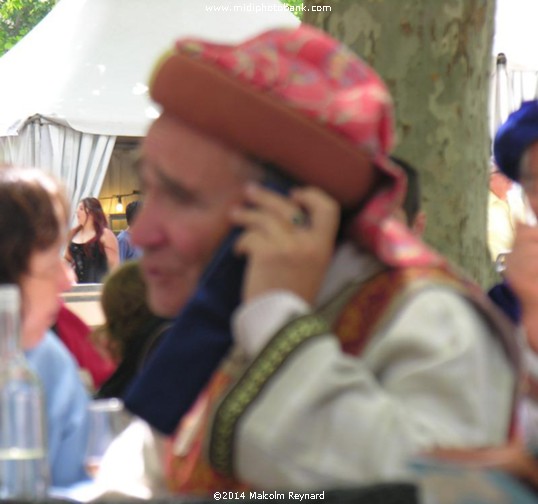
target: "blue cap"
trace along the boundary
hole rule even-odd
[[[523,102],[519,109],[511,114],[506,121],[498,130],[495,136],[493,151],[496,164],[503,173],[514,181],[519,181],[519,164],[524,152],[530,145],[538,140],[538,100]]]

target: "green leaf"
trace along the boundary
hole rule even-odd
[[[0,57],[11,48],[48,14],[58,0],[0,0]]]

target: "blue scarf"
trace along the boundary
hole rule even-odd
[[[173,434],[181,418],[190,408],[231,346],[232,342],[230,322],[232,313],[240,302],[245,258],[237,257],[233,252],[233,244],[240,231],[235,229],[223,243],[203,275],[196,292],[186,305],[167,332],[141,372],[133,381],[123,397],[126,408],[166,435]]]
[[[489,290],[488,295],[493,302],[509,317],[514,324],[519,324],[521,321],[521,306],[519,300],[506,281],[495,285]]]

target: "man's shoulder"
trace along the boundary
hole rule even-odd
[[[356,301],[360,303],[369,304],[375,301],[385,301],[381,304],[388,304],[399,298],[408,297],[422,291],[434,289],[451,292],[458,296],[471,296],[471,289],[466,282],[442,268],[426,266],[428,267],[421,267],[388,268],[374,275],[370,279],[363,283],[356,296]]]
[[[405,306],[419,297],[426,306],[436,305],[439,313],[447,313],[452,310],[462,313],[474,313],[482,318],[491,319],[494,326],[499,324],[497,311],[485,292],[476,284],[468,279],[444,268],[432,267],[409,267],[396,270],[388,270],[380,274],[380,279],[373,285],[373,289],[387,291],[387,304],[393,304],[390,311],[394,313],[394,307]],[[505,325],[503,320],[501,325]]]
[[[129,239],[129,234],[128,230],[122,230],[117,236],[118,241],[128,241]]]
[[[383,333],[399,319],[403,317],[411,317],[417,325],[427,320],[434,322],[476,311],[467,299],[467,292],[464,284],[443,269],[431,267],[410,267],[408,268],[389,268],[377,273],[361,284],[356,292],[345,305],[338,316],[335,331],[339,338],[345,352],[353,354],[360,353],[369,340],[376,334]]]
[[[376,332],[391,331],[397,326],[404,324],[409,330],[410,334],[416,330],[417,334],[429,327],[428,332],[432,334],[451,334],[447,342],[458,340],[463,345],[469,348],[478,345],[482,348],[485,341],[489,342],[492,338],[498,341],[509,361],[517,368],[520,364],[518,344],[514,339],[514,325],[494,305],[487,295],[475,284],[446,270],[435,268],[419,272],[411,270],[399,272],[404,278],[403,284],[400,288],[392,286],[394,292],[375,321]]]
[[[73,358],[67,348],[57,336],[51,331],[47,331],[41,342],[34,348],[28,352],[26,354],[29,361],[39,366],[43,365],[46,369],[54,367],[56,365],[74,365],[75,363]]]

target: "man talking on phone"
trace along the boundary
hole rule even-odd
[[[169,487],[180,494],[247,489],[320,489],[408,478],[407,460],[419,453],[439,447],[479,447],[504,444],[510,435],[517,378],[509,325],[472,283],[456,274],[446,260],[425,245],[391,217],[405,190],[404,175],[389,159],[393,138],[393,110],[390,94],[378,75],[353,53],[322,32],[304,25],[294,30],[272,30],[232,47],[191,39],[180,40],[158,63],[150,85],[151,96],[164,110],[143,140],[140,170],[145,202],[132,230],[134,243],[144,249],[142,264],[153,312],[166,317],[177,315],[176,326],[126,396],[127,407],[171,439],[165,472]]]

